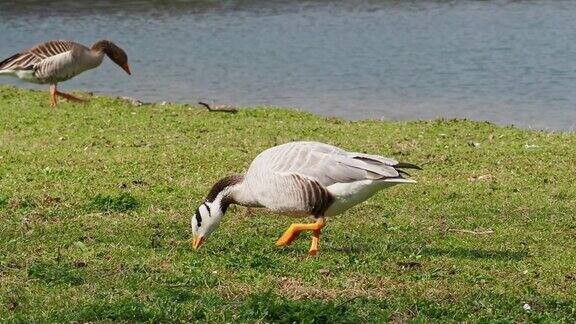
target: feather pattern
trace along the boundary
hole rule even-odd
[[[262,206],[281,213],[322,215],[339,213],[357,203],[359,197],[363,201],[379,190],[398,183],[416,182],[405,178],[395,168],[399,163],[394,160],[379,156],[353,152],[348,152],[334,146],[316,142],[291,142],[266,150],[256,157],[250,166],[242,183],[243,199],[249,201],[255,201]],[[331,208],[339,205],[337,209]]]
[[[103,59],[103,52],[93,52],[88,48],[80,44],[74,42],[63,40],[54,40],[48,42],[42,43],[20,53],[14,55],[0,63],[0,74],[11,74],[27,81],[38,83],[55,83],[67,80],[89,69],[95,68],[100,65]]]

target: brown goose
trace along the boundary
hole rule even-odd
[[[312,231],[312,240],[309,253],[315,255],[319,249],[320,230],[325,226],[325,218],[343,213],[350,208],[368,199],[379,191],[398,184],[415,183],[416,181],[405,177],[404,168],[421,169],[415,165],[398,161],[380,156],[354,152],[349,152],[334,146],[317,142],[291,142],[265,150],[254,159],[245,175],[235,175],[223,178],[214,185],[203,203],[199,206],[191,220],[193,235],[193,248],[197,250],[217,227],[230,204],[237,204],[249,207],[264,207],[274,212],[296,216],[312,216],[316,223],[309,224],[292,224],[278,240],[276,245],[283,246],[291,244],[302,231]]]
[[[131,74],[126,53],[119,47],[110,41],[106,40],[101,40],[97,42],[90,48],[68,40],[53,40],[35,46],[12,56],[0,62],[0,75],[13,76],[25,81],[40,84],[50,84],[50,105],[55,108],[58,96],[77,102],[84,102],[84,100],[57,90],[57,83],[68,80],[85,71],[99,66],[102,62],[104,54],[129,74]]]

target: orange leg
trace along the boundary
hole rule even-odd
[[[313,230],[312,235],[312,239],[311,246],[309,250],[309,254],[311,255],[315,255],[318,253],[319,249],[320,229],[316,230]]]
[[[50,106],[53,108],[55,108],[57,104],[57,99],[56,95],[57,91],[56,88],[56,84],[50,84],[49,88],[50,96]]]
[[[292,244],[293,242],[298,236],[302,231],[308,230],[312,231],[312,243],[309,252],[312,255],[316,255],[319,249],[319,243],[320,233],[321,229],[325,226],[326,222],[324,218],[320,216],[315,223],[311,224],[292,224],[277,241],[276,244],[278,246],[284,246]]]
[[[56,90],[55,94],[64,98],[71,101],[81,103],[87,102],[87,100],[82,99],[66,93],[60,92]]]

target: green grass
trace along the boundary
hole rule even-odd
[[[94,98],[86,105],[61,104],[56,110],[48,108],[48,93],[0,87],[0,321],[143,321],[376,322],[384,320],[576,321],[576,135],[524,130],[481,122],[445,120],[419,122],[343,121],[290,110],[263,108],[241,110],[238,114],[210,113],[196,106],[174,105],[132,107],[122,101],[108,98]],[[320,254],[308,257],[309,236],[305,234],[290,247],[279,249],[273,243],[294,219],[259,211],[247,217],[241,207],[230,208],[221,226],[197,253],[190,248],[190,217],[214,182],[226,174],[244,171],[252,159],[263,149],[292,140],[317,140],[353,150],[380,154],[424,166],[424,171],[414,172],[417,185],[397,186],[330,220],[323,233]],[[491,234],[475,235],[460,230],[482,231],[493,230]]]

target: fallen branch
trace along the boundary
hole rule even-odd
[[[218,112],[237,113],[238,111],[238,109],[234,107],[224,105],[220,105],[212,107],[208,104],[204,102],[198,102],[198,104],[203,106],[208,109],[208,111],[214,112]]]
[[[490,234],[494,233],[494,231],[490,229],[491,230],[479,231],[475,231],[463,229],[448,229],[448,231],[453,232],[465,233],[469,234],[478,235],[483,235]]]

